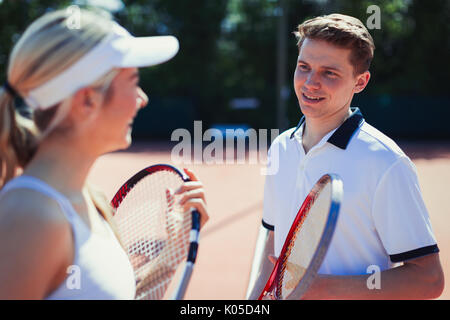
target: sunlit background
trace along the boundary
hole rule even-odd
[[[343,0],[199,0],[195,1],[175,0],[82,0],[72,1],[52,0],[2,0],[0,6],[0,80],[4,80],[8,56],[13,45],[25,28],[36,18],[45,12],[73,4],[100,8],[109,12],[136,36],[173,34],[180,39],[180,52],[170,63],[141,70],[141,85],[150,97],[150,108],[143,109],[135,124],[134,137],[140,140],[167,140],[175,128],[192,129],[194,120],[202,120],[204,130],[211,127],[274,128],[284,129],[295,126],[301,115],[292,86],[292,78],[298,53],[293,32],[299,23],[313,16],[338,12],[355,16],[366,24],[371,15],[368,11],[368,6],[377,5],[380,10],[380,28],[370,30],[376,44],[375,57],[371,68],[372,78],[366,90],[354,98],[353,105],[360,107],[367,121],[392,137],[410,140],[437,139],[450,139],[450,127],[446,122],[450,114],[450,97],[448,86],[450,43],[450,2],[446,0],[381,0],[377,1]]]

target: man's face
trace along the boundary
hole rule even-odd
[[[301,110],[306,118],[327,120],[335,115],[347,112],[354,94],[363,90],[367,84],[371,74],[367,71],[359,75],[354,76],[354,69],[348,60],[352,50],[340,48],[321,40],[313,40],[306,38],[301,47],[294,76],[294,86]]]

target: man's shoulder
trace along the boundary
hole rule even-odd
[[[373,147],[377,147],[386,151],[396,156],[405,156],[405,153],[403,151],[394,140],[373,126],[366,122],[361,126],[361,137],[365,143]]]
[[[356,152],[361,156],[367,155],[367,156],[376,161],[381,161],[387,164],[391,164],[401,158],[407,158],[407,156],[395,141],[382,132],[366,122],[364,122],[356,136],[352,145]]]

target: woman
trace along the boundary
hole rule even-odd
[[[131,125],[138,110],[147,104],[148,98],[138,85],[139,77],[137,68],[162,63],[172,58],[178,52],[178,41],[173,36],[136,38],[112,20],[83,9],[76,29],[70,27],[71,18],[64,9],[44,15],[29,26],[12,51],[9,62],[7,80],[0,92],[0,188],[0,299],[133,299],[135,294],[135,281],[131,265],[114,232],[109,202],[88,186],[86,180],[89,170],[97,158],[104,153],[127,148],[131,141]],[[202,186],[193,173],[186,171],[192,181],[185,184],[182,189],[186,208],[194,207],[201,213],[202,226],[208,218]],[[32,120],[20,116],[15,110],[14,101],[16,96],[23,97],[32,112]],[[67,285],[69,273],[75,266],[82,279],[75,290]]]

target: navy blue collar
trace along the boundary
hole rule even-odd
[[[335,146],[345,150],[352,137],[354,133],[359,127],[364,120],[363,116],[360,110],[356,107],[357,108],[351,108],[352,113],[350,117],[346,119],[342,125],[335,131],[327,141]],[[296,131],[301,127],[305,120],[304,115],[299,122],[296,128],[292,133],[290,137],[292,139]]]

